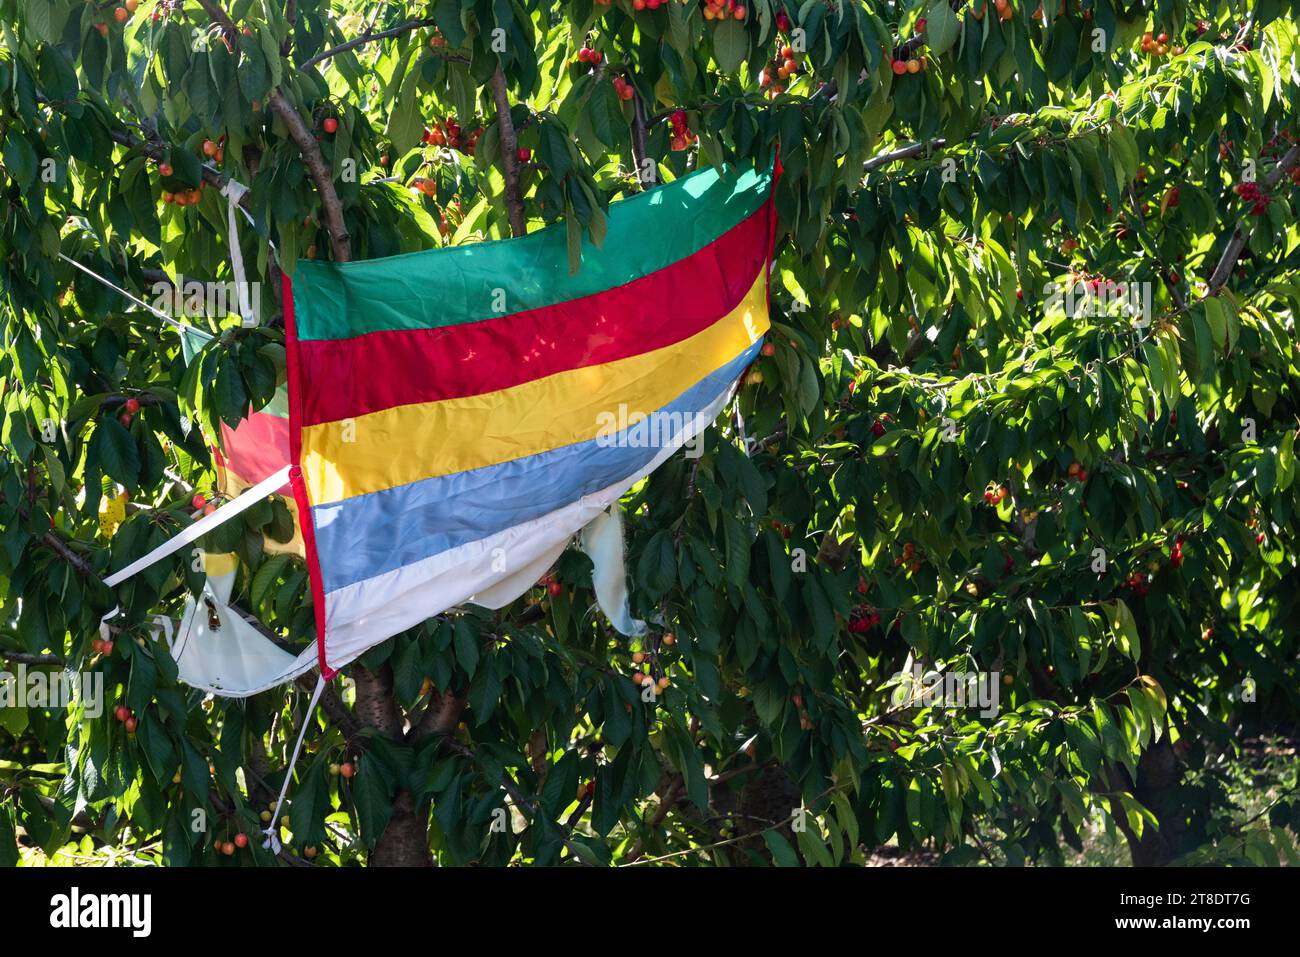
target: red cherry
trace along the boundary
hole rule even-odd
[[[339,124],[338,120],[332,116],[324,120],[322,126],[323,130],[328,134],[333,134],[338,130]]]
[[[906,61],[899,59],[895,59],[892,63],[892,70],[895,75],[904,75],[907,71],[907,66]]]
[[[348,779],[352,778],[355,773],[355,765],[351,762],[345,762],[340,765],[340,774],[343,778]]]
[[[134,398],[128,398],[125,403],[125,408],[127,412],[133,414],[139,410],[140,404],[138,400]]]
[[[531,158],[531,150],[528,148],[519,148],[517,151],[517,159],[521,162],[528,162]]]
[[[764,344],[761,351],[764,356],[769,357],[773,356],[775,353],[775,346],[769,342]]]
[[[241,849],[247,847],[249,840],[247,834],[240,832],[235,835],[234,840],[235,846]]]
[[[557,581],[552,581],[547,585],[548,592],[553,596],[557,596],[561,594],[563,590],[563,587],[561,583]]]
[[[205,496],[200,493],[194,495],[191,503],[193,508],[197,510],[202,509],[207,503]]]
[[[115,708],[114,712],[116,719],[120,722],[124,722],[131,717],[131,710],[124,705],[119,705]]]
[[[1255,539],[1256,543],[1259,544],[1263,543],[1265,539],[1265,534],[1261,532],[1256,534]]]
[[[885,431],[884,426],[878,418],[873,423],[871,427],[871,431],[874,436],[879,437],[883,435]]]
[[[124,721],[124,726],[128,734],[133,734],[137,731],[138,723],[136,717],[129,717]]]

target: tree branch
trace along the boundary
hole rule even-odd
[[[491,80],[493,94],[496,105],[503,172],[505,180],[505,199],[512,231],[515,238],[526,235],[526,221],[519,178],[517,139],[511,116],[504,74],[499,63]]]
[[[375,32],[368,30],[362,35],[337,46],[323,51],[310,58],[299,65],[299,69],[307,69],[341,54],[367,44],[395,37],[419,28],[437,25],[433,18],[423,18],[411,20],[392,28],[383,31]]]
[[[417,740],[432,734],[447,736],[456,728],[467,702],[465,694],[458,695],[450,691],[445,694],[435,691],[434,697],[416,725],[407,736]]]
[[[63,658],[54,654],[47,655],[33,654],[18,652],[0,651],[0,658],[9,663],[36,666],[61,666],[66,663]]]
[[[198,0],[199,4],[208,15],[210,19],[222,29],[229,40],[238,35],[238,28],[216,0]]]
[[[903,148],[880,154],[864,163],[864,172],[869,172],[896,161],[915,157],[946,146],[946,140],[942,138],[937,138],[931,141],[915,143]]]
[[[278,87],[269,94],[268,103],[285,124],[290,136],[298,147],[306,167],[321,200],[327,230],[332,240],[333,257],[336,262],[347,262],[352,260],[351,239],[344,220],[341,203],[334,185],[332,173],[312,133],[296,109]],[[197,0],[209,17],[224,33],[228,41],[237,41],[239,30],[216,0]]]
[[[131,149],[139,148],[148,157],[156,161],[163,159],[167,149],[166,143],[156,140],[142,140],[126,131],[118,130],[110,130],[110,137],[116,142]],[[201,167],[202,179],[210,185],[222,189],[229,179],[205,162]],[[249,206],[249,195],[247,191],[241,198],[239,204],[244,207]]]
[[[281,47],[281,56],[287,58],[293,49],[297,12],[297,0],[287,0],[284,13],[285,19],[288,26],[288,31],[285,39]]]
[[[351,239],[345,224],[341,202],[334,186],[332,172],[326,162],[317,142],[300,115],[281,90],[276,89],[269,95],[268,102],[284,122],[291,137],[297,145],[322,202],[326,228],[332,241],[335,262],[349,262],[352,258]]]
[[[1234,232],[1209,279],[1206,297],[1214,296],[1223,286],[1230,276],[1239,256],[1247,241],[1246,232],[1239,221]],[[1270,192],[1300,159],[1300,142],[1287,151],[1264,179],[1264,189]]]
[[[647,153],[647,122],[644,102],[639,93],[634,93],[633,101],[634,105],[634,119],[632,129],[632,148],[637,180],[642,190],[654,185],[653,179],[648,184],[645,180]]]

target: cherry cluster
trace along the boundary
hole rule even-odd
[[[850,633],[863,634],[880,624],[882,618],[872,605],[865,603],[856,606],[852,609],[847,628]]]
[[[120,704],[114,709],[114,715],[117,721],[123,724],[128,734],[134,734],[138,726],[138,723],[130,708],[124,705]]]
[[[748,12],[746,7],[735,0],[705,0],[703,14],[705,20],[723,20],[730,19],[745,20]],[[652,0],[640,0],[650,9],[655,9],[659,4],[659,0],[655,0],[653,7],[651,4]],[[638,0],[634,0],[635,7]]]
[[[466,136],[462,127],[454,117],[447,117],[443,123],[437,123],[431,128],[426,128],[421,141],[424,145],[443,146],[463,152],[470,156],[474,155],[476,145],[483,132],[483,127],[477,128]]]
[[[1258,183],[1253,181],[1238,184],[1234,189],[1238,196],[1251,204],[1250,214],[1254,216],[1262,216],[1267,210],[1271,199],[1268,194],[1262,191]]]
[[[633,85],[624,80],[621,76],[615,75],[612,82],[618,98],[622,101],[631,100],[635,94]]]
[[[689,127],[685,111],[679,109],[672,112],[670,119],[670,123],[673,134],[671,141],[671,150],[680,151],[684,150],[697,141],[698,137]]]

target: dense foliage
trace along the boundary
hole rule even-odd
[[[878,844],[935,850],[949,863],[1059,861],[1097,824],[1119,830],[1137,861],[1294,859],[1300,800],[1288,792],[1248,815],[1234,802],[1229,773],[1247,736],[1294,733],[1300,701],[1295,434],[1300,413],[1297,26],[1282,0],[966,4],[961,0],[745,0],[744,4],[664,0],[407,0],[0,0],[4,352],[0,353],[0,651],[8,665],[103,673],[110,707],[91,721],[80,708],[0,708],[0,862],[80,851],[175,863],[272,862],[256,838],[306,710],[303,687],[215,701],[178,683],[165,647],[149,638],[154,615],[174,615],[202,577],[185,552],[110,593],[99,580],[190,523],[194,493],[214,494],[208,438],[269,400],[285,367],[278,279],[302,257],[367,258],[565,224],[575,264],[601,242],[608,203],[703,165],[782,159],[771,345],[696,460],[679,454],[626,497],[634,610],[657,627],[634,648],[594,613],[588,560],[568,552],[549,587],[504,612],[451,614],[384,643],[345,671],[312,721],[284,829],[286,862],[799,863],[859,861]],[[291,649],[312,641],[314,625],[303,562],[264,547],[291,532],[283,505],[265,502],[204,542],[241,559],[236,602]],[[156,284],[231,279],[225,179],[248,185],[239,231],[262,324],[211,314],[186,319],[219,335],[188,364],[175,331],[58,256],[63,255],[153,304]],[[997,711],[910,706],[894,694],[914,661],[928,671],[994,673]],[[99,642],[98,619],[118,603],[113,644]],[[660,695],[643,694],[637,671],[669,680]]]

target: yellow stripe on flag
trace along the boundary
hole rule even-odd
[[[325,504],[434,477],[480,468],[596,438],[602,431],[602,415],[619,415],[619,405],[625,406],[628,416],[648,415],[673,401],[685,390],[749,348],[768,328],[765,265],[744,300],[732,311],[696,335],[668,347],[597,366],[574,369],[493,393],[404,406],[301,429],[302,465],[312,504]]]

